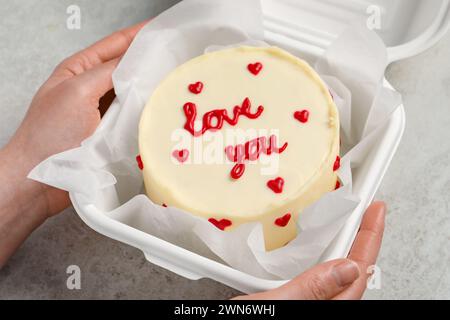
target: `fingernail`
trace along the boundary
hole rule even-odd
[[[334,266],[331,273],[334,278],[336,282],[340,287],[344,287],[351,284],[352,283],[358,278],[360,274],[358,266],[356,263],[350,260],[346,260]]]

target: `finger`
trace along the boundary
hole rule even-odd
[[[384,224],[386,208],[385,204],[382,202],[374,202],[367,210],[364,216],[357,236],[349,254],[349,258],[363,263],[370,264],[375,263],[381,244],[382,237],[384,229]]]
[[[120,30],[101,40],[89,47],[77,53],[63,61],[55,70],[48,82],[48,85],[53,87],[65,80],[91,69],[100,64],[117,58],[123,55],[127,50],[136,35],[148,21],[145,21],[128,28]]]
[[[359,277],[359,269],[356,263],[348,259],[340,259],[327,262],[316,266],[279,288],[269,291],[247,296],[238,297],[238,299],[257,299],[288,300],[321,300],[330,299],[334,297],[344,290]]]
[[[87,71],[70,80],[70,85],[78,90],[78,95],[88,99],[91,101],[95,101],[95,107],[98,108],[98,101],[109,91],[113,88],[112,74],[120,61],[120,57],[109,61],[105,63],[99,65],[94,68]]]
[[[148,23],[148,20],[142,22],[132,26],[125,29],[120,30],[105,38],[80,52],[84,55],[91,61],[93,65],[105,62],[122,56],[129,47],[131,43],[134,39],[136,35],[142,28],[142,27]]]
[[[357,235],[351,250],[349,254],[348,258],[358,263],[360,269],[362,273],[361,277],[345,291],[336,297],[336,299],[360,299],[362,296],[367,286],[367,280],[369,277],[368,268],[375,264],[381,246],[384,226],[386,207],[383,202],[374,202],[367,210],[363,218],[360,229]]]

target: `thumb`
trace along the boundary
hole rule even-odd
[[[360,274],[359,269],[357,264],[351,260],[347,259],[338,259],[315,266],[279,288],[273,290],[244,297],[239,298],[244,299],[301,300],[322,300],[331,299],[343,291],[357,279]]]
[[[291,299],[322,300],[331,299],[343,291],[357,279],[360,274],[358,265],[350,259],[339,259],[316,266],[299,276],[286,285],[287,286],[286,293],[294,298],[288,298]]]

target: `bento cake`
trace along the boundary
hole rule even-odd
[[[301,212],[324,194],[338,188],[337,171],[340,165],[339,150],[339,119],[337,109],[329,90],[314,70],[304,61],[276,47],[248,47],[244,46],[211,52],[193,59],[178,67],[165,78],[154,91],[142,114],[139,130],[139,144],[140,154],[137,159],[143,174],[147,195],[156,204],[178,208],[207,220],[222,232],[230,231],[245,223],[258,222],[262,223],[266,250],[271,250],[282,247],[297,236],[296,220],[301,218]]]

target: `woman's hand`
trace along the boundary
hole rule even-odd
[[[21,125],[7,146],[0,151],[0,217],[0,268],[7,259],[33,230],[49,217],[65,209],[70,204],[67,192],[56,189],[27,179],[28,173],[39,163],[52,155],[80,146],[81,142],[93,133],[101,120],[101,100],[112,88],[112,73],[139,30],[144,26],[145,22],[132,27],[119,31],[63,61],[39,90],[35,96]]]
[[[340,259],[327,262],[316,266],[279,288],[269,291],[246,296],[237,297],[237,299],[270,299],[274,300],[279,299],[312,299],[316,300],[333,299],[360,299],[365,291],[369,275],[368,268],[375,264],[378,255],[382,240],[386,207],[383,202],[375,202],[367,210],[364,216],[360,229],[354,242],[350,253],[347,259]]]

